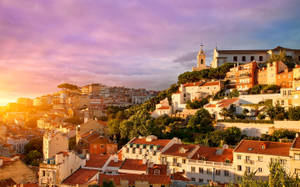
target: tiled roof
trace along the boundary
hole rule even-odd
[[[138,144],[153,145],[158,145],[161,147],[158,149],[161,149],[168,144],[171,140],[172,139],[155,139],[151,141],[146,141],[146,138],[136,138],[130,143]]]
[[[0,187],[4,187],[11,186],[15,185],[17,183],[11,178],[6,178],[8,179],[4,179],[0,180]]]
[[[235,149],[234,152],[248,153],[259,154],[273,155],[282,156],[289,156],[289,151],[292,144],[293,143],[284,143],[278,142],[264,141],[246,140],[242,140],[239,144]]]
[[[201,87],[208,86],[213,86],[218,85],[221,83],[218,81],[214,81],[210,82],[207,82],[202,85],[201,86]]]
[[[39,187],[39,185],[34,183],[27,183],[25,184],[20,184],[14,185],[17,187]]]
[[[167,175],[167,165],[158,164],[154,164],[153,167],[148,167],[148,174],[150,175],[155,174],[155,170],[159,170],[160,171],[159,175]]]
[[[216,106],[216,104],[209,104],[205,105],[205,108],[215,108]]]
[[[171,107],[167,106],[162,106],[158,108],[158,110],[162,110],[169,109]]]
[[[184,174],[180,172],[176,172],[176,173],[171,174],[171,179],[174,180],[186,181],[190,181],[190,180],[182,175]]]
[[[107,166],[110,167],[120,167],[122,165],[123,161],[122,160],[118,160],[116,163],[114,160],[115,159],[112,159]]]
[[[103,167],[107,160],[110,156],[111,155],[95,155],[92,154],[91,153],[90,158],[86,163],[86,167],[101,168]]]
[[[120,168],[120,169],[129,170],[145,171],[147,170],[147,164],[143,164],[143,160],[139,159],[125,159]]]
[[[171,183],[171,180],[169,176],[163,175],[144,175],[132,174],[128,174],[112,175],[100,174],[99,179],[99,185],[102,185],[104,181],[113,181],[115,185],[120,185],[120,182],[123,181],[128,181],[128,185],[134,185],[136,181],[146,181],[150,184],[162,184],[167,185]]]
[[[99,172],[97,170],[83,169],[81,168],[79,169],[66,179],[63,182],[63,184],[68,184],[72,185],[81,184],[85,184]]]
[[[177,156],[184,157],[188,156],[197,146],[192,144],[175,144],[173,145],[165,151],[162,153],[165,155]]]
[[[221,107],[227,107],[239,100],[239,98],[232,98],[230,99],[224,99],[219,102],[218,101],[218,106]]]
[[[292,148],[300,149],[300,137],[296,137],[292,145]]]
[[[185,82],[184,87],[199,86],[204,83],[201,81],[197,82],[186,83]]]
[[[200,146],[200,147],[197,151],[193,156],[191,159],[199,160],[204,159],[205,161],[220,162],[224,162],[228,161],[232,162],[233,158],[233,150],[231,149],[225,149],[213,147],[208,147]]]

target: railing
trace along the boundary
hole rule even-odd
[[[222,166],[227,167],[232,166],[232,163],[222,162],[205,161],[203,160],[189,160],[189,163],[193,163],[205,165],[212,166]]]

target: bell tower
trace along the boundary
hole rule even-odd
[[[193,67],[193,71],[199,71],[207,68],[206,65],[206,64],[205,60],[206,56],[204,52],[203,47],[205,45],[201,44],[200,47],[200,51],[198,52],[197,59],[197,67]]]

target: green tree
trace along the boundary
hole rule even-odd
[[[290,120],[294,120],[296,121],[300,120],[300,108],[298,105],[297,107],[293,107],[289,108],[288,113],[288,117]]]
[[[228,97],[231,98],[235,97],[239,97],[239,91],[237,89],[233,89],[229,94]]]
[[[38,166],[41,161],[43,157],[42,153],[36,150],[31,150],[27,155],[26,153],[25,162],[25,163],[33,166]]]
[[[195,115],[191,117],[189,121],[188,120],[187,128],[191,129],[195,132],[202,133],[206,133],[214,130],[212,123],[212,118],[208,111],[202,108],[203,109],[198,110]]]
[[[103,183],[101,187],[114,187],[114,183],[111,181],[103,181]]]
[[[119,136],[120,134],[120,123],[121,121],[117,119],[113,119],[109,121],[108,124],[108,131],[110,135],[115,135]]]
[[[240,129],[241,128],[234,127],[230,127],[226,129],[224,133],[225,141],[226,144],[235,145],[242,139],[242,133]]]
[[[200,100],[196,100],[192,102],[189,100],[188,100],[186,104],[186,108],[191,109],[197,109],[202,108],[206,103],[207,105],[208,101],[206,98],[204,98]]]

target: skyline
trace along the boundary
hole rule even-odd
[[[172,83],[176,82],[178,74],[188,71],[196,64],[196,54],[202,42],[208,56],[207,63],[210,63],[212,51],[215,46],[221,49],[240,49],[273,48],[279,45],[290,48],[299,48],[300,36],[300,14],[297,9],[300,4],[298,0],[278,1],[267,0],[262,2],[258,0],[254,1],[191,1],[182,3],[178,1],[132,1],[125,3],[121,1],[73,1],[66,0],[54,1],[38,1],[30,0],[25,2],[2,0],[0,6],[0,106],[10,101],[15,101],[17,97],[33,97],[55,91],[58,84],[65,82],[81,85],[96,82],[115,86],[138,87],[158,90],[166,88]]]

